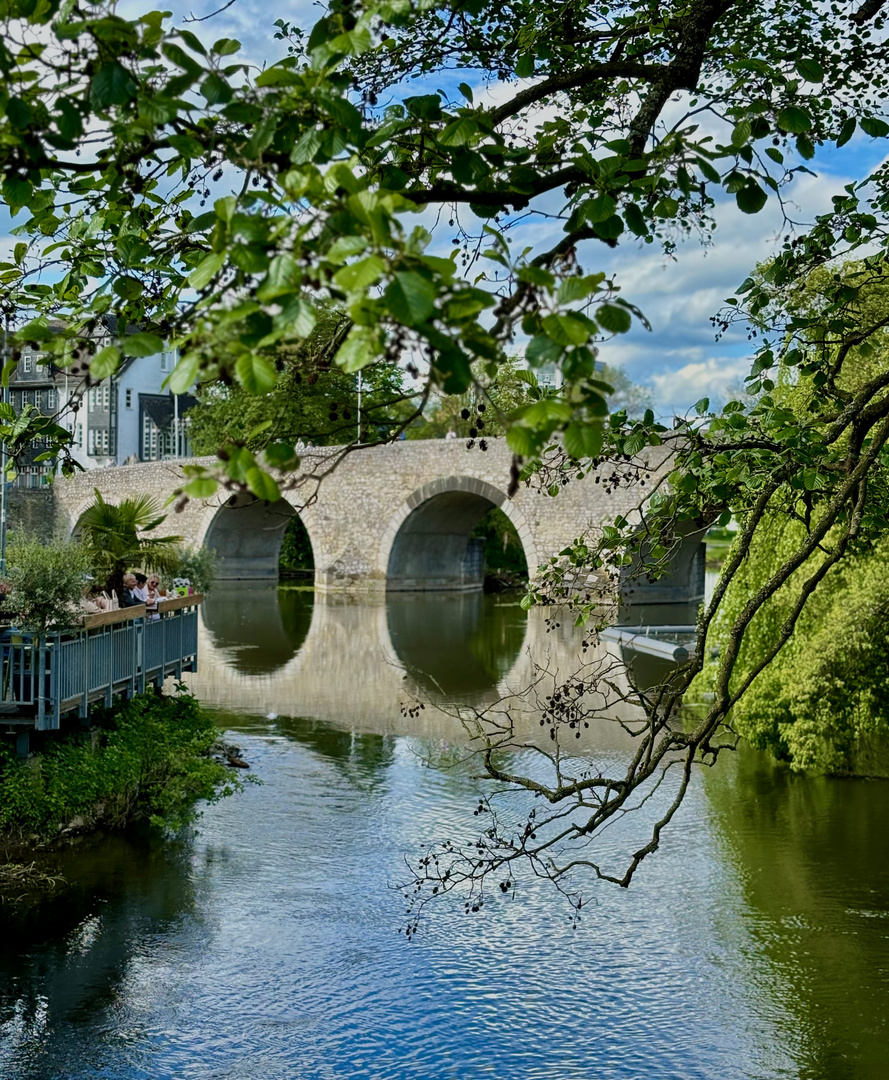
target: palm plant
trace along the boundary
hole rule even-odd
[[[95,489],[95,500],[82,515],[79,524],[82,542],[87,550],[97,576],[106,579],[106,588],[122,591],[124,571],[136,566],[160,573],[166,573],[174,569],[177,563],[177,545],[181,543],[183,537],[146,535],[155,531],[166,519],[157,503],[148,495],[125,499],[117,504],[106,502],[99,490]]]

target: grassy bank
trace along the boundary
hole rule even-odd
[[[116,831],[139,821],[176,828],[194,818],[198,800],[217,800],[242,786],[227,767],[210,757],[211,748],[219,735],[209,716],[189,694],[166,697],[150,692],[108,709],[97,709],[92,716],[92,730],[48,738],[40,752],[20,761],[7,741],[0,743],[0,849],[16,861],[36,850],[46,849],[62,838],[99,829]]]

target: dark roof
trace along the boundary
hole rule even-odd
[[[139,394],[140,405],[159,429],[167,428],[173,421],[175,413],[173,394]],[[179,414],[180,418],[189,410],[197,404],[197,399],[191,395],[184,394],[179,396]]]

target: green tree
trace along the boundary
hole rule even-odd
[[[189,436],[196,455],[212,454],[235,443],[256,454],[268,446],[300,443],[317,446],[347,444],[357,439],[359,424],[359,373],[346,373],[331,360],[339,340],[351,328],[350,320],[340,311],[319,307],[316,311],[318,321],[308,340],[300,348],[280,347],[274,357],[278,375],[274,387],[264,394],[251,393],[230,380],[205,383],[199,391],[199,405],[189,412]],[[413,392],[405,389],[402,369],[392,363],[371,364],[361,371],[360,423],[362,444],[384,441],[407,425],[418,409],[412,404]]]
[[[95,488],[95,500],[82,515],[78,524],[82,543],[94,572],[105,579],[107,590],[122,591],[124,573],[129,569],[141,567],[162,573],[174,570],[179,564],[180,553],[176,547],[183,541],[181,536],[159,536],[154,533],[167,520],[155,501],[148,495],[125,499],[117,504],[107,502],[99,490]]]
[[[80,544],[55,540],[48,542],[36,538],[16,537],[10,545],[7,579],[11,589],[5,599],[4,610],[13,614],[14,622],[18,628],[36,633],[44,633],[52,629],[66,629],[82,622],[81,598],[88,582],[86,576],[90,565],[87,553]]]
[[[760,606],[742,640],[730,686],[736,687],[755,671],[759,672],[735,708],[732,725],[752,742],[797,768],[829,772],[873,772],[881,743],[889,753],[889,655],[884,628],[889,609],[884,569],[889,537],[878,517],[841,562],[835,560],[799,615],[784,648],[768,665],[762,662],[792,614],[798,590],[790,580]],[[821,268],[793,286],[788,295],[788,309],[810,321],[803,336],[805,354],[825,353],[834,365],[835,393],[846,401],[884,379],[889,369],[889,289],[881,278],[874,278],[865,262],[849,262],[839,267]],[[770,507],[726,593],[725,601],[714,622],[714,637],[721,650],[728,646],[727,636],[747,603],[809,536],[817,509],[812,491],[804,490],[798,500]],[[797,366],[783,368],[771,396],[798,417],[807,418],[820,411],[823,394],[818,385]],[[847,290],[852,304],[848,315],[861,330],[872,331],[853,342],[840,365],[828,318],[836,291]],[[843,538],[836,526],[806,564],[809,575],[830,560],[832,546]],[[884,500],[886,493],[882,467],[870,480],[875,487],[870,499]],[[708,664],[699,683],[705,688],[717,672],[716,664]],[[764,267],[757,277],[766,281],[771,267]]]

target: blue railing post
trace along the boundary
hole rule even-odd
[[[38,730],[44,730],[45,706],[45,683],[44,679],[46,646],[45,636],[40,635],[37,657],[36,671],[33,643],[32,641],[32,683],[35,693],[37,705],[37,721],[36,726]]]

